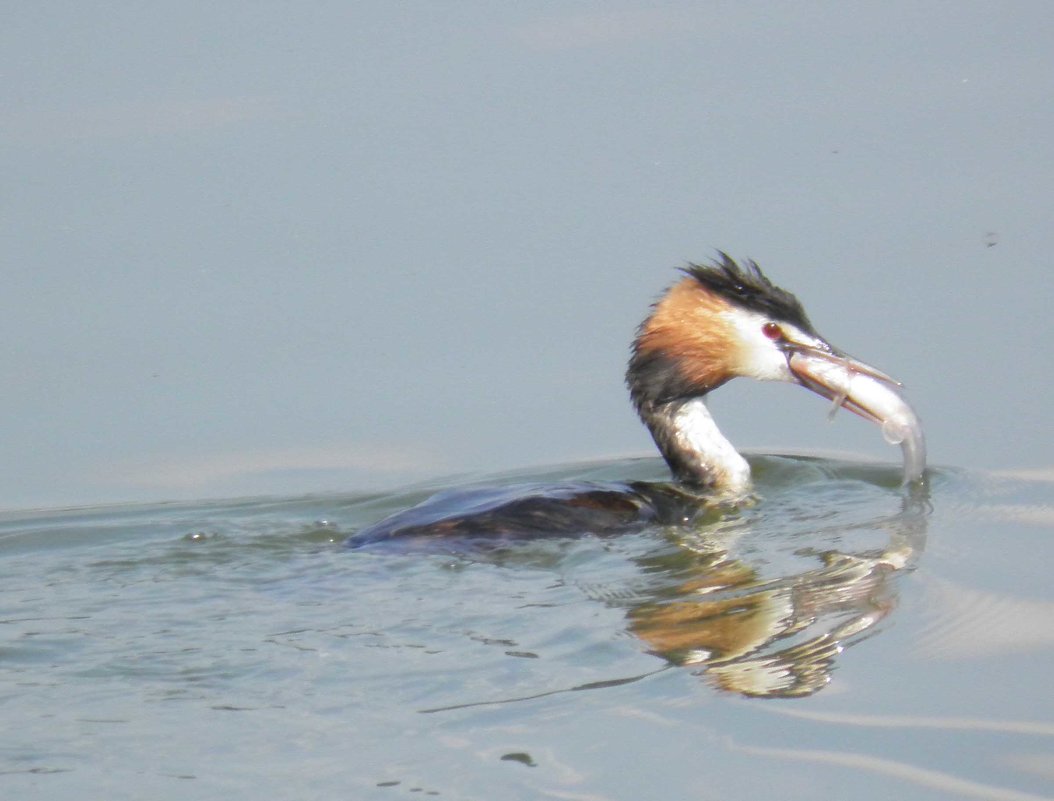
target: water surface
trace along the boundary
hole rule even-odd
[[[714,514],[689,529],[656,528],[618,537],[538,540],[494,549],[350,550],[342,543],[360,527],[428,496],[439,484],[394,493],[8,513],[0,521],[0,693],[5,731],[0,747],[0,792],[6,798],[402,797],[422,794],[451,798],[817,798],[1044,798],[1054,796],[1054,710],[1047,676],[1054,649],[1054,592],[1050,589],[1052,490],[1050,482],[941,469],[932,472],[929,496],[906,497],[896,467],[766,455],[753,458],[761,502]],[[490,482],[665,479],[662,462],[646,458],[489,477]]]

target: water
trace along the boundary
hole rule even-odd
[[[1054,647],[1054,594],[1050,579],[1054,493],[1050,481],[937,469],[927,497],[905,498],[897,468],[802,458],[752,457],[762,502],[710,518],[692,530],[651,530],[615,538],[540,541],[461,553],[346,549],[343,539],[364,525],[429,495],[438,485],[398,493],[11,513],[0,519],[0,794],[4,798],[302,798],[599,799],[679,798],[1030,799],[1054,797],[1054,704],[1048,678]],[[492,481],[663,479],[662,463],[649,458],[492,477]]]

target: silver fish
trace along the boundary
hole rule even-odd
[[[835,402],[834,410],[843,407],[866,419],[879,424],[886,442],[901,445],[904,464],[904,484],[922,481],[926,466],[926,451],[925,440],[920,420],[903,395],[901,385],[885,374],[844,354],[803,347],[790,354],[788,360],[789,367],[799,382],[812,391]]]

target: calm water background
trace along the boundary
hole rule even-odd
[[[415,790],[455,798],[816,797],[1051,797],[1051,457],[1049,420],[1054,158],[1054,7],[1046,2],[838,4],[661,3],[401,4],[163,4],[105,7],[46,1],[11,9],[0,29],[0,236],[0,363],[4,372],[0,563],[0,794],[4,797],[397,797]],[[836,627],[870,604],[888,615],[848,639],[827,688],[798,700],[747,699],[641,636],[639,601],[691,601],[699,547],[655,531],[616,542],[582,541],[499,555],[348,553],[338,542],[360,526],[453,481],[442,476],[524,469],[514,477],[661,477],[661,466],[620,457],[653,452],[620,384],[631,331],[678,265],[720,249],[758,259],[776,281],[800,294],[817,326],[832,342],[902,379],[926,426],[935,472],[929,514],[906,513],[891,472],[804,461],[762,471],[767,500],[738,523],[705,532],[703,552],[724,548],[739,568],[777,582],[821,569],[825,551],[877,558],[894,535],[912,539],[911,555],[862,607],[820,618]],[[766,453],[805,449],[895,460],[875,429],[843,414],[831,425],[808,392],[743,383],[716,393],[712,407],[733,442]]]

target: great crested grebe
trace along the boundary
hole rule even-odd
[[[667,290],[638,328],[626,376],[631,399],[675,478],[675,483],[625,482],[547,484],[449,490],[364,529],[347,540],[352,547],[393,539],[448,537],[481,538],[614,533],[656,524],[686,524],[715,503],[733,504],[751,497],[750,465],[719,431],[706,405],[707,394],[736,376],[796,383],[867,419],[880,424],[887,441],[903,446],[905,483],[921,482],[925,467],[925,448],[920,422],[900,392],[900,385],[887,375],[835,349],[816,333],[797,297],[773,284],[752,260],[740,265],[721,251],[718,259],[707,265],[691,264],[683,269],[685,276]]]

